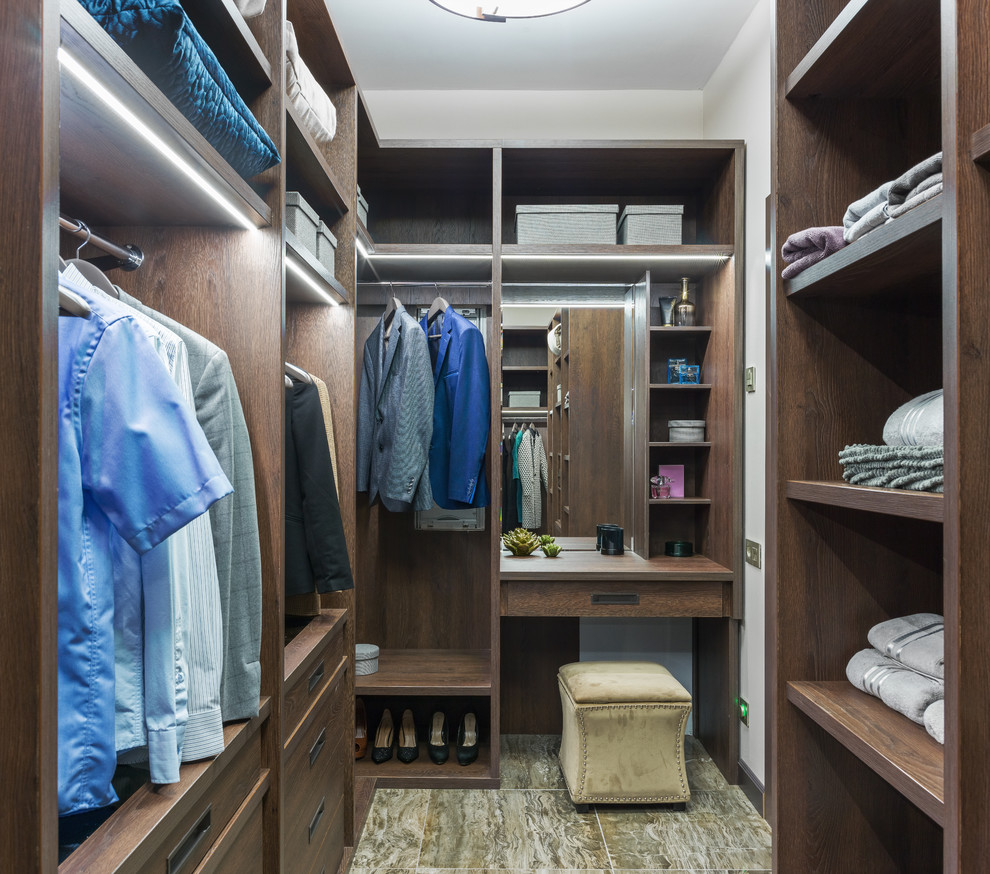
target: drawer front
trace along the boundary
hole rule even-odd
[[[305,667],[285,686],[283,702],[283,742],[289,740],[312,705],[326,687],[345,655],[344,648],[343,625],[339,625],[332,630],[321,644],[315,648],[314,655],[306,660]]]
[[[345,757],[352,756],[351,703],[344,700],[345,680],[348,666],[345,662],[316,702],[286,750],[283,759],[284,786],[283,793],[283,810],[284,860],[287,871],[307,871],[330,827],[332,816],[345,792],[351,762]]]
[[[167,874],[192,874],[256,785],[260,774],[261,750],[260,733],[255,733],[240,751],[217,776],[202,798],[162,843],[147,870]]]
[[[510,581],[502,582],[502,614],[509,616],[617,616],[722,617],[731,615],[731,584],[723,581],[671,582],[629,582],[605,580],[601,581],[536,581],[532,582]]]
[[[344,804],[342,799],[331,821],[329,829],[310,869],[308,874],[336,874],[343,858],[345,848],[344,839]]]
[[[195,874],[263,874],[263,827],[262,802],[270,786],[269,771],[263,771],[251,792],[211,848],[202,862],[195,870]]]

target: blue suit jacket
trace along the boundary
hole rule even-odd
[[[433,367],[434,388],[433,433],[429,460],[430,478],[434,501],[444,509],[459,509],[488,506],[490,498],[484,462],[490,429],[491,403],[489,373],[482,334],[474,324],[449,308],[428,325],[425,316],[420,324],[427,335]]]

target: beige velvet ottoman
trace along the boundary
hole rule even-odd
[[[559,761],[572,800],[579,808],[590,803],[646,803],[683,804],[690,799],[685,763],[684,741],[686,724],[691,708],[691,696],[666,668],[653,662],[588,661],[568,664],[559,668],[558,681],[563,713],[563,726]]]

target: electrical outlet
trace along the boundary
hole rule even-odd
[[[747,702],[740,697],[736,698],[737,711],[741,722],[748,727],[749,723],[749,707]]]
[[[745,391],[751,393],[756,391],[756,366],[750,366],[745,369]]]
[[[761,546],[758,542],[747,539],[745,542],[745,559],[747,563],[757,568],[761,568]]]

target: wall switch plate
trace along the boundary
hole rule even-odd
[[[745,559],[747,563],[757,568],[761,568],[761,545],[757,542],[747,539],[745,542]]]
[[[736,697],[736,701],[737,711],[741,722],[748,727],[749,723],[749,710],[748,703],[740,697]]]
[[[745,388],[746,392],[755,392],[756,388],[756,366],[752,366],[745,369]]]

